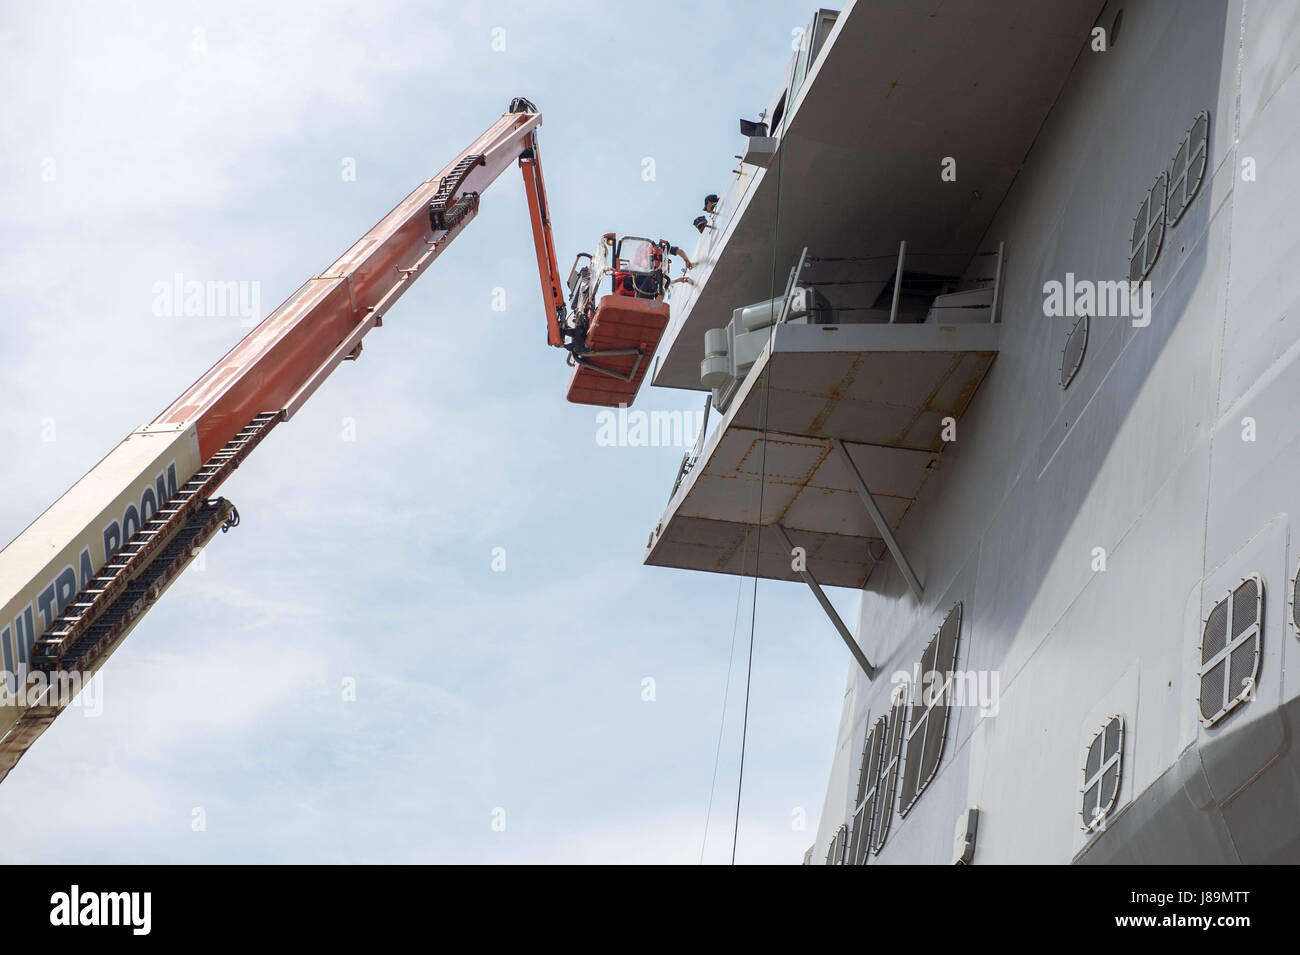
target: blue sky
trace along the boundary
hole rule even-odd
[[[643,545],[670,492],[682,449],[598,447],[596,411],[564,402],[569,369],[548,347],[521,181],[509,172],[487,192],[477,219],[294,421],[280,427],[224,488],[245,519],[171,589],[105,667],[103,715],[64,714],[0,786],[0,816],[54,819],[37,840],[5,839],[0,862],[696,862],[699,858],[740,581],[642,566]],[[1,328],[0,537],[8,541],[133,428],[151,419],[246,331],[235,317],[156,317],[152,286],[173,277],[260,282],[263,314],[330,262],[422,180],[432,175],[523,94],[543,109],[542,155],[563,268],[607,230],[666,238],[692,249],[702,195],[722,191],[740,144],[735,119],[761,111],[814,8],[800,3],[526,5],[375,3],[357,4],[86,4],[13,7],[0,25],[0,283],[9,304]],[[816,832],[850,660],[803,587],[761,583],[738,862],[798,862]],[[706,862],[730,858],[748,616],[742,614]],[[699,410],[700,395],[646,388],[638,408]],[[842,615],[854,620],[857,595],[837,593]],[[506,571],[491,570],[493,548],[505,548]],[[505,311],[492,310],[493,289],[505,289]],[[655,680],[655,702],[642,700],[645,677]],[[343,701],[342,681],[355,681],[356,701]]]

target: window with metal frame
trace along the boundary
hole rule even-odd
[[[887,742],[888,718],[882,714],[869,729],[865,738],[857,790],[856,808],[853,821],[850,854],[851,863],[857,865],[866,864],[876,815],[879,810],[878,802],[884,753]]]
[[[893,805],[901,756],[907,709],[907,689],[905,685],[899,685],[894,688],[891,709],[888,719],[888,745],[885,751],[877,797],[877,810],[873,824],[871,843],[873,854],[878,854],[884,847],[893,813]]]
[[[907,730],[899,807],[901,815],[905,817],[937,772],[942,755],[951,706],[953,673],[955,667],[963,606],[958,602],[953,607],[923,652],[921,662],[921,682],[912,687],[909,725]]]
[[[1259,574],[1245,578],[1213,607],[1205,623],[1201,642],[1200,689],[1198,701],[1203,724],[1211,727],[1253,696],[1261,657],[1264,586]]]
[[[1112,715],[1102,726],[1100,730],[1090,743],[1085,753],[1081,816],[1083,829],[1088,832],[1103,828],[1105,819],[1115,807],[1118,798],[1122,767],[1123,721],[1120,715]]]

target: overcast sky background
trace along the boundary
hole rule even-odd
[[[486,194],[477,219],[367,339],[362,360],[343,366],[292,422],[281,426],[224,487],[244,522],[207,548],[204,569],[186,572],[105,666],[103,716],[63,715],[0,786],[0,816],[10,823],[0,862],[698,862],[740,581],[642,566],[645,539],[666,504],[682,449],[598,447],[595,411],[563,400],[570,369],[548,348],[522,182],[509,171]],[[153,283],[173,279],[259,281],[264,315],[473,140],[520,94],[541,106],[543,159],[562,268],[607,230],[665,238],[693,249],[702,196],[722,190],[741,144],[735,120],[762,110],[815,6],[796,2],[626,4],[368,3],[9,4],[0,27],[0,286],[8,304],[0,330],[0,539],[9,540],[134,428],[150,420],[245,332],[237,318],[155,317]],[[761,583],[738,862],[798,862],[814,837],[834,748],[850,659],[806,588]],[[730,859],[751,582],[747,580],[706,861]],[[702,395],[646,387],[637,408],[699,410]],[[856,594],[833,594],[846,619],[856,619]],[[506,572],[491,571],[492,548],[506,549]],[[506,311],[492,311],[492,289],[506,289]],[[655,679],[656,701],[642,701],[643,678]],[[642,180],[643,158],[654,157],[656,180]],[[342,180],[344,159],[355,159],[356,182]],[[357,681],[357,701],[341,699],[347,678]],[[194,809],[204,809],[207,831],[192,830]],[[504,28],[505,51],[492,50],[493,29]]]

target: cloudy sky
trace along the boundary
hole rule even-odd
[[[0,862],[699,862],[738,603],[742,608],[705,861],[730,859],[752,580],[643,567],[646,536],[666,504],[682,449],[598,447],[596,411],[563,401],[569,370],[547,346],[522,183],[509,171],[486,195],[478,218],[368,338],[363,359],[346,365],[224,485],[244,519],[165,595],[103,670],[103,715],[64,714],[0,786],[0,814],[19,830],[0,844]],[[260,282],[263,314],[320,271],[414,187],[453,157],[522,94],[543,109],[542,153],[563,267],[607,230],[659,237],[693,247],[701,197],[724,186],[740,143],[735,120],[765,105],[814,6],[786,2],[624,4],[371,3],[99,3],[11,6],[0,25],[0,285],[9,304],[0,327],[0,539],[9,540],[131,430],[152,418],[245,332],[237,317],[157,317],[153,285],[174,278]],[[760,584],[738,862],[797,862],[814,839],[850,660],[809,593],[794,584]],[[646,388],[638,408],[699,410],[698,394]],[[39,809],[47,822],[30,840],[20,822]],[[837,593],[842,614],[855,619],[857,595]],[[506,570],[492,570],[493,548],[504,548]],[[504,289],[506,310],[493,311],[493,290]]]

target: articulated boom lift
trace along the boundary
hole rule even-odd
[[[359,357],[363,338],[473,218],[483,190],[516,160],[523,171],[547,315],[547,343],[567,349],[575,371],[567,396],[573,402],[616,405],[633,401],[668,319],[666,254],[681,254],[666,244],[604,236],[596,256],[579,257],[569,281],[567,302],[561,289],[537,141],[541,115],[530,102],[522,98],[435,178],[425,181],[321,274],[307,281],[157,417],[124,440],[0,553],[0,649],[4,666],[0,704],[0,780],[73,697],[212,536],[239,523],[234,506],[214,492],[278,423],[291,419],[341,362]],[[612,294],[597,296],[604,275],[611,275]]]
[[[569,350],[569,363],[576,368],[566,396],[574,403],[615,406],[632,403],[648,369],[648,361],[666,328],[670,310],[665,298],[670,282],[668,256],[677,255],[690,270],[690,259],[677,247],[665,242],[627,236],[620,240],[612,233],[603,236],[595,254],[578,254],[567,282],[568,305],[560,289],[550,219],[535,134],[532,143],[519,157],[524,176],[548,323],[548,344]],[[536,112],[536,107],[519,97],[511,102],[510,111]],[[431,223],[437,228],[443,206],[431,207]],[[599,289],[606,275],[611,280],[610,294],[601,297]]]

